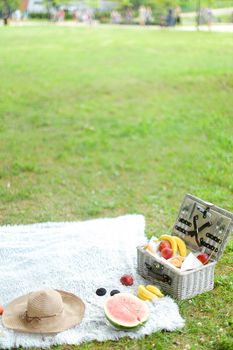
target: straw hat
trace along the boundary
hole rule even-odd
[[[2,321],[4,326],[8,328],[23,332],[36,333],[58,333],[79,324],[83,318],[85,309],[85,305],[81,299],[73,294],[62,291],[49,289],[39,291],[30,293],[20,297],[11,302],[6,308],[3,314]]]

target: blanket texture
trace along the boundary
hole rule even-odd
[[[170,297],[166,297],[159,301],[148,304],[151,309],[151,316],[146,325],[136,332],[130,332],[116,331],[107,325],[104,317],[103,306],[104,301],[111,290],[117,289],[123,292],[131,292],[135,294],[138,285],[147,283],[136,272],[136,245],[145,242],[144,230],[145,224],[144,217],[140,215],[128,215],[111,219],[100,219],[81,222],[55,223],[46,223],[29,225],[5,226],[0,228],[0,276],[1,280],[0,295],[0,304],[6,305],[15,298],[29,292],[45,288],[53,288],[72,292],[81,297],[85,303],[86,307],[85,315],[81,325],[56,335],[52,336],[17,333],[3,328],[0,317],[0,348],[22,347],[47,347],[57,344],[77,344],[94,340],[102,341],[107,340],[116,340],[122,337],[139,338],[159,330],[165,330],[172,331],[184,327],[184,321],[180,315],[177,305]],[[120,277],[125,273],[132,274],[136,283],[131,287],[122,286],[119,281]],[[101,286],[107,289],[107,295],[100,297],[96,295],[95,290]]]

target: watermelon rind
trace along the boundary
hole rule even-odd
[[[108,311],[107,306],[106,306],[108,301],[115,297],[115,296],[112,296],[105,301],[104,310],[105,316],[107,320],[110,324],[114,328],[118,330],[127,331],[134,331],[138,330],[141,326],[144,326],[149,317],[149,311],[148,309],[148,314],[144,316],[144,317],[141,321],[137,320],[133,323],[125,322],[122,320],[118,320],[113,317]],[[120,293],[116,295],[116,296],[120,294],[125,294],[128,298],[130,295],[130,297],[138,299],[137,297],[132,294],[128,293]],[[142,302],[140,299],[139,300]]]
[[[146,321],[138,324],[134,326],[126,326],[120,325],[114,322],[110,319],[108,318],[106,314],[105,315],[105,316],[107,320],[113,328],[118,330],[121,331],[136,331],[141,328],[141,327],[145,325]]]

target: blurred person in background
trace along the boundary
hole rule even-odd
[[[79,22],[80,16],[80,14],[78,10],[79,9],[75,9],[73,12],[73,19],[75,22]]]
[[[28,11],[26,10],[25,9],[22,13],[22,20],[27,20],[28,18]]]
[[[139,8],[139,21],[140,25],[145,25],[146,21],[146,11],[147,13],[145,6],[141,5]]]
[[[146,24],[150,24],[153,20],[152,14],[152,10],[151,7],[148,6],[146,9]]]
[[[166,20],[166,24],[169,28],[170,27],[175,25],[175,20],[174,13],[172,8],[170,8],[169,7],[167,16]]]
[[[63,22],[65,18],[65,12],[63,8],[61,8],[58,10],[57,17],[59,22]]]
[[[111,13],[111,22],[114,24],[120,24],[122,20],[121,15],[118,11],[114,11],[114,9]]]
[[[88,10],[84,10],[82,14],[82,21],[86,24],[91,25],[93,22],[93,14],[91,10],[90,9]]]
[[[200,13],[200,22],[199,24],[205,25],[205,23],[208,27],[210,31],[212,27],[213,18],[213,14],[211,8],[201,8]]]
[[[14,12],[13,17],[16,22],[20,22],[21,20],[21,13],[20,9],[18,9]]]
[[[127,24],[131,24],[133,20],[133,14],[131,8],[127,8],[125,14],[125,20]]]
[[[175,22],[177,25],[181,24],[181,7],[179,6],[178,5],[175,9]]]
[[[94,13],[92,9],[88,9],[87,12],[87,23],[90,25],[94,24],[93,23],[94,17]]]
[[[159,17],[159,21],[160,25],[161,28],[166,27],[166,17],[164,13],[161,13]]]
[[[211,8],[207,8],[206,11],[206,19],[209,30],[211,31],[213,19],[213,14]]]

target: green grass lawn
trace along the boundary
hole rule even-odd
[[[0,31],[0,224],[11,224],[50,221],[81,220],[94,217],[115,216],[127,213],[142,213],[146,217],[148,235],[170,232],[183,196],[188,192],[233,211],[233,58],[233,42],[231,34],[193,33],[116,28],[2,27]],[[190,301],[179,302],[180,309],[187,322],[183,331],[173,333],[159,332],[138,341],[123,339],[118,342],[92,343],[61,349],[133,349],[228,350],[232,349],[233,323],[232,306],[233,276],[232,261],[233,245],[231,241],[216,269],[215,290],[199,296]]]

